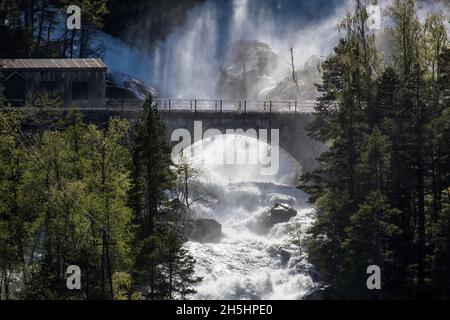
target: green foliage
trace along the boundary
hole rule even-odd
[[[169,299],[185,299],[196,291],[191,288],[203,279],[193,276],[194,272],[195,262],[194,258],[190,255],[186,249],[181,247],[182,244],[179,236],[180,232],[174,228],[169,231],[167,237],[165,237],[163,246],[165,250],[164,254],[165,258],[165,263],[164,267],[168,280],[166,285]]]
[[[6,299],[14,297],[14,282],[15,274],[21,272],[24,278],[28,279],[28,272],[25,259],[26,249],[26,245],[30,239],[30,232],[34,217],[29,211],[31,204],[27,200],[27,192],[26,188],[27,182],[26,172],[28,166],[28,162],[25,156],[26,152],[23,146],[18,143],[18,131],[21,130],[10,123],[18,121],[17,114],[10,114],[0,111],[0,221],[0,299]]]
[[[450,167],[448,142],[449,104],[448,98],[449,56],[448,38],[443,28],[445,17],[441,14],[431,14],[422,25],[417,17],[417,3],[412,0],[396,0],[388,10],[391,26],[389,33],[394,45],[392,66],[380,66],[372,35],[364,26],[366,3],[357,0],[354,13],[348,16],[341,25],[344,35],[334,52],[323,65],[323,84],[318,86],[321,96],[318,100],[316,119],[309,126],[310,135],[328,144],[330,150],[321,155],[319,168],[303,177],[303,188],[311,194],[311,200],[317,209],[317,219],[310,232],[312,243],[310,250],[311,259],[322,272],[324,282],[333,286],[340,297],[355,298],[448,298],[449,273],[443,261],[448,258],[448,244],[449,239],[447,210]],[[374,264],[382,268],[382,292],[370,292],[366,287],[366,268]]]
[[[185,205],[189,211],[191,203],[190,200],[190,193],[194,190],[190,190],[198,175],[198,170],[192,167],[189,163],[185,156],[182,155],[176,165],[174,171],[176,177],[175,181],[174,186],[175,195],[178,200]]]
[[[54,130],[26,131],[20,125],[23,119],[14,112],[1,110],[0,117],[0,299],[20,298],[37,300],[44,299],[172,299],[185,298],[195,291],[191,288],[200,280],[194,276],[194,260],[183,247],[180,208],[173,208],[169,197],[175,176],[172,172],[169,150],[164,139],[164,126],[155,106],[149,100],[145,107],[144,114],[130,137],[130,126],[127,121],[111,117],[105,130],[92,124],[86,125],[80,112],[71,110]],[[78,265],[82,271],[82,290],[71,291],[66,288],[66,270],[69,265]],[[142,211],[135,213],[140,216],[135,225],[133,218],[133,206],[128,206],[134,189],[142,196]],[[55,103],[47,93],[29,102],[47,108]],[[148,228],[148,212],[152,213],[153,230]],[[138,180],[133,180],[132,171],[139,173]],[[156,187],[154,179],[162,179]],[[24,116],[23,121],[29,123],[29,119]]]
[[[380,293],[374,293],[367,290],[366,283],[366,270],[369,265],[379,265],[386,277],[382,280],[389,285],[389,276],[396,261],[391,243],[387,240],[398,236],[402,232],[395,223],[400,212],[396,209],[391,209],[387,201],[380,191],[374,191],[368,195],[367,199],[360,205],[359,210],[354,213],[350,218],[350,223],[346,229],[347,239],[343,242],[342,247],[346,253],[343,263],[346,273],[344,277],[345,286],[352,290],[346,293],[350,296],[362,298],[380,297]],[[396,289],[394,288],[383,288],[388,291]]]
[[[114,296],[114,300],[129,300],[131,289],[132,280],[131,275],[128,274],[123,272],[117,272],[113,274],[112,279]]]
[[[87,127],[83,125],[78,115],[70,113],[67,120],[68,127],[63,131],[45,132],[37,145],[30,150],[30,156],[33,160],[32,169],[33,185],[30,194],[36,196],[36,210],[39,214],[36,224],[36,245],[42,258],[33,269],[35,279],[28,287],[27,298],[44,298],[42,291],[52,292],[51,298],[74,297],[67,290],[64,283],[66,267],[73,264],[78,265],[86,271],[85,276],[89,284],[78,298],[99,298],[104,296],[102,289],[106,280],[102,280],[100,263],[102,236],[102,227],[108,231],[109,241],[114,241],[115,245],[110,248],[110,263],[112,269],[127,270],[131,263],[130,251],[131,237],[131,212],[126,205],[129,182],[127,168],[128,150],[122,143],[127,135],[128,123],[117,119],[111,119],[109,127],[105,132],[92,125]]]

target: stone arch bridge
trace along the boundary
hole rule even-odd
[[[185,129],[194,137],[196,123],[201,123],[202,135],[209,130],[219,131],[224,135],[228,130],[241,131],[255,130],[259,135],[260,130],[268,130],[270,143],[270,131],[279,129],[279,146],[301,165],[303,172],[313,169],[317,163],[316,159],[325,149],[324,145],[308,137],[306,129],[307,124],[313,119],[314,103],[310,101],[301,103],[297,101],[235,100],[178,100],[160,99],[156,100],[166,125],[166,140],[174,147],[180,141],[172,141],[172,135],[176,129]],[[123,113],[126,118],[134,119],[138,114],[125,107]]]

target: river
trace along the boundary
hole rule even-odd
[[[196,275],[203,277],[203,281],[195,288],[197,292],[192,299],[243,300],[300,299],[316,285],[309,271],[315,270],[307,261],[305,233],[314,220],[314,210],[308,206],[306,195],[295,187],[301,169],[297,163],[285,153],[279,152],[279,169],[276,175],[262,176],[259,164],[222,164],[223,157],[230,154],[235,155],[270,154],[270,146],[263,142],[253,138],[238,136],[220,136],[204,140],[193,145],[186,153],[191,164],[199,173],[192,188],[193,198],[206,195],[209,201],[200,202],[191,207],[195,217],[215,219],[222,224],[224,235],[220,242],[214,243],[187,242],[185,245],[196,260]],[[269,230],[262,231],[258,224],[262,218],[277,202],[287,205],[297,210],[297,215],[288,222],[276,224]],[[201,158],[198,151],[199,147],[203,149]],[[301,236],[301,241],[291,241]]]

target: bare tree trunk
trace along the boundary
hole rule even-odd
[[[423,112],[421,108],[420,97],[420,71],[417,66],[416,75],[416,100],[417,108],[416,117],[417,151],[417,178],[418,188],[417,193],[418,199],[418,229],[419,237],[418,281],[417,288],[419,295],[423,293],[425,277],[425,190],[424,181],[425,169],[423,151],[423,127],[422,123],[423,119]]]
[[[170,260],[169,263],[169,300],[172,300],[173,282],[173,251],[171,247],[169,257]]]
[[[46,10],[47,5],[46,0],[42,0],[41,3],[41,10],[39,24],[37,40],[36,47],[39,50],[41,43],[44,25],[45,20]]]
[[[2,271],[0,275],[0,301],[3,300],[3,291],[4,277],[5,279],[4,275],[4,271]]]
[[[61,53],[61,57],[64,58],[66,57],[67,47],[67,41],[68,35],[67,28],[65,28],[63,42]]]
[[[295,70],[294,57],[294,49],[291,45],[290,51],[291,57],[292,76],[292,78],[297,90],[297,95],[300,91],[300,90],[299,86],[298,81]],[[295,99],[298,97],[292,97]]]
[[[75,28],[73,31],[72,29],[70,44],[70,58],[73,58],[74,50],[75,35],[76,33]]]
[[[297,86],[298,84],[295,71],[294,56],[294,50],[292,46],[291,46],[290,50],[291,56],[291,61],[292,73],[292,77],[293,81]]]
[[[47,31],[46,41],[45,48],[46,53],[48,50],[48,46],[50,42],[51,33],[53,25],[53,21],[49,20]]]

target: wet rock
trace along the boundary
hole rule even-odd
[[[331,300],[338,299],[338,297],[337,292],[330,287],[328,286],[322,286],[315,288],[311,289],[308,293],[306,293],[302,300],[307,300],[311,301],[318,300]]]
[[[297,199],[294,197],[277,193],[271,193],[266,196],[265,201],[268,205],[273,207],[274,206],[278,204],[283,204],[287,206],[293,207],[297,204]]]
[[[154,96],[154,97],[158,95],[157,91],[142,81],[131,76],[127,74],[118,72],[108,72],[106,80],[106,95],[107,99],[117,99],[144,100],[150,95]]]
[[[289,261],[291,257],[291,254],[287,251],[282,249],[281,251],[280,249],[279,255],[281,262],[283,265],[283,266],[287,265],[287,264]]]
[[[263,227],[270,230],[274,225],[287,222],[291,219],[297,215],[297,211],[290,207],[290,206],[282,204],[275,204],[271,210],[269,212],[263,219]]]
[[[291,253],[287,251],[280,247],[278,247],[272,246],[267,249],[268,253],[274,258],[275,258],[279,259],[282,265],[285,266],[286,266],[291,258]]]
[[[204,243],[214,243],[218,242],[222,239],[223,235],[222,230],[222,225],[215,220],[211,219],[194,219],[186,222],[184,227],[185,231],[185,236],[189,239],[197,242]]]
[[[320,274],[316,268],[311,264],[308,262],[304,260],[300,261],[301,262],[296,263],[293,269],[295,273],[301,274],[305,274],[309,275],[314,282],[318,282],[320,279]]]

